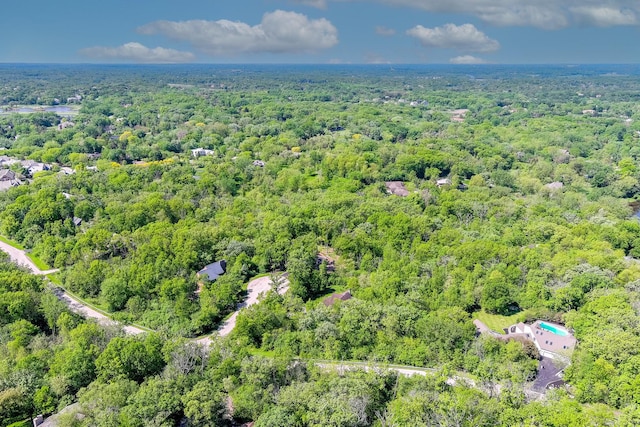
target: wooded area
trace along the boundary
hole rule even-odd
[[[547,426],[638,425],[640,419],[640,225],[633,207],[640,191],[640,83],[638,67],[542,67],[470,66],[466,67],[300,66],[0,66],[0,164],[25,182],[0,192],[0,234],[16,241],[59,272],[60,284],[125,323],[135,322],[157,332],[134,337],[89,322],[68,311],[38,278],[4,261],[0,263],[0,426],[51,413],[79,400],[83,418],[63,417],[60,426],[226,425],[254,421],[256,426]],[[558,322],[572,330],[579,343],[563,376],[568,386],[534,400],[524,392],[536,375],[538,352],[519,341],[477,336],[472,320],[479,314]],[[205,350],[190,339],[214,332],[242,299],[249,278],[278,271],[289,273],[290,289],[283,296],[274,291],[240,313],[234,331]],[[435,375],[406,378],[392,371],[336,372],[318,367],[314,360],[354,360],[435,368]],[[198,270],[217,260],[226,260],[226,274],[199,287]],[[66,105],[80,106],[74,115],[42,111],[20,115],[16,107]],[[38,161],[51,167],[32,176],[19,162],[3,166],[2,158]],[[446,384],[457,371],[469,376],[479,387]],[[322,301],[332,293],[349,290],[353,298],[326,306]],[[390,194],[385,182],[400,181],[407,195]]]

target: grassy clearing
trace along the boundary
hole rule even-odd
[[[490,314],[483,311],[480,311],[473,313],[473,317],[481,321],[491,329],[499,333],[504,334],[503,329],[520,322],[524,321],[526,317],[526,312],[521,312],[508,316],[499,315],[495,314]]]

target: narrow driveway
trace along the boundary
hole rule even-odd
[[[538,372],[537,376],[532,386],[532,390],[541,393],[545,393],[548,385],[562,379],[562,372],[565,367],[562,363],[559,363],[548,357],[542,357],[539,363]]]
[[[231,332],[235,327],[238,313],[244,308],[253,305],[257,303],[260,295],[270,290],[272,286],[271,276],[263,276],[249,282],[247,288],[247,297],[242,303],[238,304],[237,309],[220,327],[216,333],[220,336],[225,336],[231,333]],[[281,286],[279,286],[278,293],[282,295],[289,289],[289,282],[286,278],[286,273],[284,274]],[[196,341],[196,342],[209,345],[212,341],[210,336],[207,336]]]

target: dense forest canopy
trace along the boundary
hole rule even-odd
[[[52,280],[125,323],[135,322],[156,332],[134,337],[84,321],[59,304],[43,280],[0,262],[0,425],[42,413],[49,414],[79,400],[83,418],[66,417],[68,425],[222,425],[256,420],[256,426],[635,425],[640,416],[640,223],[633,213],[640,190],[640,68],[636,66],[92,66],[0,65],[0,157],[46,163],[48,170],[32,173],[21,163],[6,165],[22,182],[0,193],[0,235],[19,243],[49,266],[61,269]],[[542,319],[564,324],[580,342],[563,374],[568,387],[533,400],[524,390],[536,376],[539,354],[525,343],[477,335],[472,320],[478,316],[512,323]],[[261,302],[240,312],[234,332],[205,351],[190,339],[215,331],[241,300],[251,277],[287,271],[291,289],[283,295],[270,291]],[[331,372],[318,366],[317,360],[367,361],[437,369],[425,378],[404,378],[393,372]],[[195,274],[210,262],[225,259],[228,271],[212,283]],[[329,294],[349,290],[353,298],[328,306],[322,303]],[[446,383],[454,375],[468,375],[479,388]],[[400,197],[386,190],[393,180],[405,190]],[[45,106],[69,106],[61,112],[46,111]]]

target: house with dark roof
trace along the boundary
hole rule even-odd
[[[342,293],[335,293],[323,300],[323,304],[328,307],[333,305],[336,301],[344,301],[348,300],[352,298],[352,296],[349,290],[346,291]]]
[[[225,273],[227,264],[225,260],[221,260],[210,264],[206,266],[197,273],[198,277],[212,282],[214,281]]]

